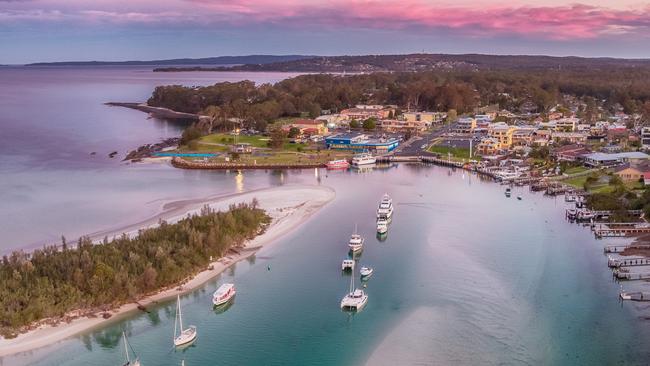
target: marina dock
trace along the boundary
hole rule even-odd
[[[647,245],[640,244],[636,245],[609,245],[604,247],[604,253],[621,253],[625,251],[627,249],[650,249],[650,245]]]
[[[634,266],[646,266],[650,265],[650,258],[636,258],[626,259],[608,258],[608,266],[611,268],[629,267]]]
[[[613,274],[617,279],[622,280],[646,280],[650,279],[650,272],[633,272],[635,273],[628,272],[624,272],[619,270],[615,270]]]

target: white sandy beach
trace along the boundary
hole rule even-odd
[[[111,237],[126,234],[132,236],[137,235],[139,229],[157,226],[160,220],[165,220],[170,223],[176,222],[189,214],[198,213],[203,206],[208,205],[215,210],[227,210],[229,205],[244,202],[249,202],[255,197],[261,206],[272,218],[271,224],[263,234],[246,243],[244,248],[237,254],[231,254],[212,263],[212,269],[201,272],[180,287],[175,287],[141,299],[136,303],[127,304],[111,311],[112,317],[106,320],[99,316],[94,318],[80,317],[68,323],[55,326],[45,325],[12,339],[0,339],[0,357],[36,349],[58,342],[90,329],[116,321],[137,310],[138,305],[144,306],[174,298],[177,294],[192,291],[216,276],[233,264],[250,256],[262,247],[285,235],[306,221],[316,212],[335,197],[334,190],[320,186],[291,185],[222,196],[209,197],[202,199],[170,202],[163,204],[158,214],[139,223],[120,228],[113,228],[105,231],[89,234],[93,240],[100,240],[106,236]]]

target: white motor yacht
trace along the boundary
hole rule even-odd
[[[230,301],[234,297],[236,293],[236,289],[233,283],[227,283],[221,285],[213,294],[213,303],[216,307],[224,304]]]
[[[351,236],[348,245],[350,249],[352,252],[356,252],[362,250],[363,248],[364,239],[361,235],[357,233],[357,227],[355,224],[355,230],[353,234]]]
[[[373,268],[363,266],[360,270],[360,275],[364,278],[370,277],[373,273]]]
[[[342,261],[341,269],[345,271],[346,270],[354,270],[355,265],[355,261],[351,259],[346,259]]]
[[[355,166],[367,165],[376,163],[376,158],[369,153],[360,153],[362,154],[357,154],[353,156],[352,161],[352,165]]]

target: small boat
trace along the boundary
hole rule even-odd
[[[213,303],[216,307],[224,304],[230,301],[234,297],[236,293],[236,289],[233,283],[227,283],[221,285],[213,294]]]
[[[364,278],[370,277],[373,273],[373,268],[363,266],[360,270],[360,275]]]
[[[350,165],[348,161],[344,159],[340,159],[342,160],[334,160],[327,162],[326,167],[331,170],[338,169],[347,169]]]
[[[360,153],[362,154],[357,154],[353,156],[352,161],[352,165],[355,166],[367,165],[376,163],[376,158],[369,153]]]
[[[128,341],[125,332],[123,332],[123,338],[125,350],[125,355],[126,363],[123,364],[123,366],[141,366],[139,359],[135,353],[135,352]],[[129,349],[132,352],[135,358],[131,361]]]
[[[393,209],[392,200],[388,194],[384,194],[380,202],[377,212],[377,218],[379,219],[383,219],[387,221],[391,218],[393,213]]]
[[[506,188],[505,192],[505,196],[508,197],[512,196],[511,195],[511,188]]]
[[[352,252],[356,252],[362,250],[363,248],[364,239],[361,235],[357,233],[357,227],[355,224],[355,230],[353,234],[351,236],[348,245],[350,249]]]
[[[626,292],[622,291],[621,293],[620,291],[620,296],[621,300],[640,301],[650,301],[650,292]]]
[[[351,259],[346,259],[342,261],[341,269],[344,271],[347,270],[354,270],[355,265],[355,261]]]
[[[377,233],[382,235],[387,233],[388,229],[388,222],[385,220],[381,219],[377,221]]]
[[[186,345],[192,343],[197,337],[197,330],[195,325],[191,325],[186,329],[183,328],[182,318],[182,314],[180,300],[180,295],[177,295],[177,304],[175,324],[173,341],[175,346],[178,347]],[[180,332],[177,336],[177,329]]]
[[[360,311],[366,304],[368,300],[368,295],[361,289],[354,289],[354,270],[351,277],[349,293],[345,295],[341,301],[340,306],[342,310],[351,311]]]
[[[522,200],[522,197],[521,196],[517,196],[518,201],[519,200]]]

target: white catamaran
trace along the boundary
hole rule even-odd
[[[175,324],[173,341],[175,346],[178,347],[189,344],[195,340],[197,336],[197,330],[195,325],[191,325],[186,329],[183,328],[181,306],[180,301],[180,297],[181,296],[177,295],[177,304]],[[177,336],[177,329],[180,332]]]
[[[127,339],[125,332],[123,332],[123,338],[125,350],[125,355],[126,363],[123,364],[123,366],[141,366],[139,359],[130,345]],[[129,349],[133,353],[134,357],[133,361],[132,359],[131,361]]]
[[[340,306],[342,310],[356,311],[360,311],[366,304],[368,300],[368,297],[362,289],[354,289],[354,269],[351,275],[351,279],[349,293],[345,295],[341,301]]]

